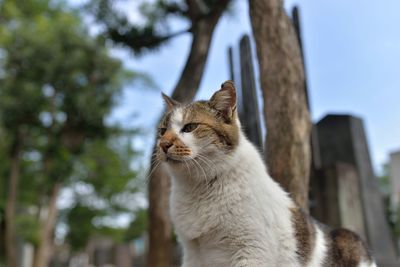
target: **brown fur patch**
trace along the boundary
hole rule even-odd
[[[351,231],[346,229],[336,229],[327,233],[329,244],[329,249],[328,262],[331,263],[327,266],[340,267],[357,267],[362,260],[372,262],[372,258],[365,244],[358,235]]]
[[[168,128],[170,124],[170,120],[172,115],[172,111],[167,111],[164,115],[161,121],[159,126],[161,127]]]
[[[326,226],[322,225],[320,228],[324,233],[328,248],[327,253],[323,266],[336,267],[358,267],[362,260],[372,262],[372,257],[365,244],[358,235],[353,232],[346,229],[338,229],[330,231]],[[301,265],[305,266],[310,262],[315,245],[316,235],[316,222],[310,216],[306,214],[299,208],[295,208],[291,210],[292,214],[292,221],[294,226],[297,245],[297,251]]]
[[[316,231],[315,226],[312,220],[304,211],[299,208],[294,208],[291,210],[292,214],[292,220],[295,231],[295,235],[297,248],[296,252],[299,258],[300,263],[304,266],[310,261],[315,245],[316,235]]]
[[[192,133],[198,138],[213,138],[212,142],[218,147],[229,151],[236,147],[238,144],[239,133],[239,129],[236,124],[236,120],[237,114],[235,112],[231,121],[227,123],[223,118],[219,116],[218,112],[214,110],[210,107],[209,102],[203,101],[199,101],[191,104],[185,107],[183,112],[184,114],[183,120],[185,124],[188,123],[198,123],[198,127]]]

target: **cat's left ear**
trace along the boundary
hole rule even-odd
[[[178,105],[179,105],[179,102],[176,101],[171,98],[165,94],[163,93],[161,93],[165,104],[168,111],[172,110],[172,109]]]
[[[236,90],[233,82],[229,80],[228,80],[221,85],[221,89],[218,91],[214,93],[214,94],[209,101],[211,107],[215,109],[226,119],[230,121],[233,117],[234,113],[236,109]]]

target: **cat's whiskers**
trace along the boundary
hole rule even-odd
[[[193,166],[196,171],[196,177],[199,177],[199,169],[193,160],[193,158],[191,158],[189,162],[188,160],[188,164]]]
[[[231,162],[232,156],[228,154],[226,154],[217,158],[225,164],[222,165],[226,165],[231,168],[234,167],[235,167]],[[213,144],[213,142],[211,139],[208,143],[202,144],[203,149],[207,147],[208,146]],[[214,166],[218,166],[215,163],[208,159],[205,155],[199,154],[195,155],[198,156],[202,156],[207,159],[209,160],[209,162],[213,163]]]
[[[188,169],[189,175],[191,178],[192,176],[191,172],[188,162],[188,160],[183,160],[183,162],[184,162],[187,169]]]
[[[203,161],[199,162],[198,160],[202,160],[198,157],[194,158],[191,159],[196,163],[197,163],[197,164],[201,169],[203,173],[206,173],[202,163],[203,163]],[[202,174],[204,175],[202,176],[208,176],[206,175]]]
[[[192,158],[192,160],[198,167],[199,165],[199,168],[203,173],[206,183],[208,183],[207,177],[206,173],[200,163],[194,158]]]
[[[192,176],[189,176],[194,178],[195,177],[197,178],[200,177],[200,167],[199,169],[197,164],[196,166],[196,162],[195,162],[192,157],[191,159],[187,161],[189,166],[193,167],[196,171],[196,172],[195,176],[193,176],[190,174]]]
[[[219,157],[218,156],[219,163],[224,163],[222,164],[218,164],[218,166],[212,161],[207,157],[204,155],[200,154],[196,155],[199,156],[203,158],[204,159],[208,160],[208,162],[213,164],[214,165],[216,170],[222,171],[226,171],[228,168],[225,167],[233,168],[235,167],[230,161],[231,157],[230,155],[226,155]]]
[[[151,160],[150,165],[151,166],[158,162],[160,162],[159,158],[158,157],[158,153],[156,150],[155,153],[154,151],[150,157]]]
[[[157,154],[155,153],[153,153],[151,162],[149,168],[149,173],[145,176],[144,181],[147,186],[149,184],[151,175],[154,173],[157,168],[161,165],[161,161],[157,158]]]
[[[199,154],[197,155],[196,156],[196,157],[207,165],[210,170],[216,173],[217,173],[217,166],[210,160],[204,156],[200,154]],[[212,166],[208,163],[210,163],[215,166]]]

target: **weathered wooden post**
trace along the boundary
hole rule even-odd
[[[305,79],[304,80],[304,90],[305,88],[306,101],[308,109],[310,110],[310,104],[309,97],[307,79],[306,75],[307,76],[304,52],[301,29],[300,16],[299,9],[296,5],[292,10],[292,20],[296,34],[297,39],[299,44],[301,55],[303,60],[302,60],[304,72]]]
[[[241,78],[241,91],[242,111],[239,115],[245,132],[247,136],[261,151],[263,147],[262,137],[261,132],[261,124],[256,87],[254,72],[254,68],[252,60],[252,54],[251,49],[250,40],[248,35],[244,35],[240,41],[240,56]]]
[[[236,82],[235,77],[234,71],[235,67],[234,69],[233,54],[233,49],[234,48],[230,47],[228,49],[228,65],[229,69],[230,79],[231,80],[235,82]]]
[[[311,115],[311,110],[308,87],[307,78],[307,73],[306,62],[303,43],[301,28],[301,25],[299,8],[296,5],[292,10],[292,19],[298,41],[299,43],[303,66],[305,79],[304,80],[304,84],[307,107]],[[317,128],[313,125],[311,132],[311,140],[312,159],[311,163],[312,167],[311,169],[310,176],[314,175],[312,170],[320,167],[320,157],[318,147]]]

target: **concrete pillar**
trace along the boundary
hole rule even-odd
[[[362,211],[364,224],[367,240],[375,256],[381,264],[380,266],[389,266],[394,263],[397,256],[393,239],[385,215],[382,197],[378,187],[378,183],[373,171],[366,137],[362,120],[356,117],[348,115],[328,115],[317,123],[318,140],[321,160],[321,169],[330,168],[338,163],[345,163],[354,167],[359,183],[360,198],[362,205]]]

